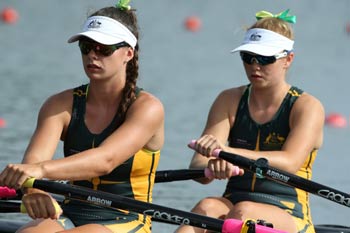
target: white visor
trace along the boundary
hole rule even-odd
[[[272,56],[277,54],[285,50],[290,51],[293,49],[294,41],[278,33],[269,30],[258,28],[254,28],[248,30],[245,35],[243,43],[238,47],[231,51],[232,52],[245,51],[265,56]]]
[[[77,34],[68,39],[68,44],[79,40],[83,36],[87,37],[102,44],[109,45],[115,44],[126,41],[134,49],[137,43],[136,38],[130,30],[118,21],[108,17],[102,16],[92,16],[94,17],[89,17],[85,23],[83,28],[83,32]]]

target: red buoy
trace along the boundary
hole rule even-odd
[[[185,25],[186,29],[190,31],[195,32],[199,31],[201,27],[201,23],[202,24],[200,19],[196,16],[190,16],[188,17],[187,17],[185,21]]]
[[[340,114],[336,113],[332,113],[327,116],[326,115],[325,123],[330,126],[337,128],[343,128],[347,126],[347,121],[345,117]]]
[[[350,35],[350,23],[349,21],[346,25],[346,28],[345,29],[347,34]]]
[[[1,12],[1,17],[2,21],[8,24],[12,24],[16,23],[19,17],[19,16],[16,10],[10,7],[8,7],[4,8]]]
[[[6,121],[2,118],[0,118],[0,128],[4,128],[6,125]]]

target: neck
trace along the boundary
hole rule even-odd
[[[125,86],[125,81],[110,83],[112,82],[102,82],[96,81],[94,82],[90,82],[89,86],[88,95],[88,102],[92,104],[101,105],[114,105],[119,102],[122,96],[123,90]]]
[[[277,87],[271,88],[255,88],[251,85],[249,95],[249,100],[248,102],[250,106],[253,106],[258,109],[264,109],[268,108],[272,106],[280,106],[280,105],[289,89],[290,89],[290,85],[286,83],[282,85]]]

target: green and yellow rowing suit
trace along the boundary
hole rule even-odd
[[[116,194],[146,202],[152,202],[152,192],[154,184],[155,174],[158,164],[160,155],[160,151],[150,151],[143,148],[122,164],[113,170],[110,174],[88,180],[74,181],[73,184]],[[96,223],[104,225],[114,232],[131,232],[129,233],[151,232],[151,221],[150,217],[140,214],[123,210],[110,209],[80,202],[75,200],[71,200],[67,197],[62,208],[66,217],[73,222],[75,226],[91,223]],[[72,115],[64,143],[64,153],[65,157],[72,155],[81,151],[84,151],[98,146],[122,124],[123,120],[116,114],[110,125],[99,134],[94,134],[90,132],[85,124],[84,119],[88,89],[88,85],[83,85],[74,89],[73,94],[73,104]],[[137,89],[137,96],[141,90]],[[63,217],[63,222],[68,220]]]
[[[293,216],[297,225],[299,232],[304,233],[315,233],[314,228],[312,223],[309,205],[309,196],[307,192],[292,187],[286,186],[264,178],[258,178],[253,172],[245,171],[244,175],[230,178],[225,191],[224,196],[234,203],[242,201],[250,201],[269,204],[277,206],[285,210]],[[250,88],[248,86],[242,96],[238,107],[234,124],[230,131],[228,142],[230,147],[241,148],[258,151],[280,151],[290,131],[289,122],[290,113],[294,103],[303,92],[303,91],[294,86],[290,88],[281,105],[277,112],[271,121],[263,124],[256,123],[250,116],[248,104]],[[314,149],[309,155],[302,166],[296,174],[306,179],[311,179],[312,173],[312,166],[318,150]]]

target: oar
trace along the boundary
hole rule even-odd
[[[179,225],[183,224],[218,232],[232,233],[241,232],[241,230],[246,228],[248,229],[252,222],[243,222],[239,220],[233,219],[222,220],[180,210],[141,201],[105,192],[93,190],[91,189],[78,186],[45,180],[37,180],[33,178],[27,180],[22,187],[33,188],[37,188],[52,193],[69,196],[69,198],[78,200],[93,204],[110,208],[126,209],[132,211],[150,216],[155,219],[165,222]],[[254,224],[256,233],[282,233],[282,231],[257,224]]]
[[[258,175],[275,181],[284,184],[301,189],[308,192],[324,198],[337,203],[345,206],[350,207],[350,196],[349,194],[335,189],[315,182],[287,172],[275,168],[268,165],[268,160],[264,158],[261,158],[257,160],[249,159],[240,155],[235,154],[222,151],[223,150],[215,150],[213,154],[217,157],[225,160],[240,167],[256,173]]]
[[[0,213],[15,213],[26,212],[24,209],[22,204],[18,201],[0,200]],[[328,233],[332,232],[343,233],[349,232],[350,233],[350,228],[349,226],[345,226],[326,224],[321,224],[319,225],[317,224],[313,227],[315,227],[315,231],[318,233]],[[152,220],[164,223],[174,224],[174,223],[157,219]],[[21,226],[20,223],[19,226]]]
[[[206,168],[207,169],[178,169],[166,170],[156,171],[155,181],[156,183],[160,183],[176,181],[181,181],[193,179],[206,177],[210,177],[212,175],[211,174],[210,170]],[[9,188],[4,186],[0,186],[0,199],[9,199],[13,200],[20,199],[22,198],[22,194],[20,190],[17,190]]]
[[[181,181],[199,178],[207,177],[211,177],[211,171],[207,168],[205,169],[185,169],[165,170],[158,171],[156,172],[155,181],[157,183],[168,182],[177,181]]]

